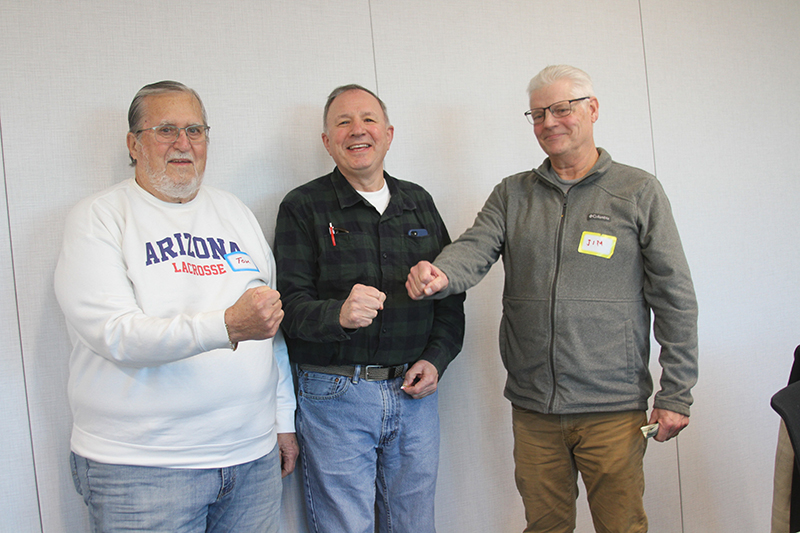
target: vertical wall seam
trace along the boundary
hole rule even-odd
[[[3,186],[5,197],[5,203],[4,207],[6,216],[9,239],[9,250],[10,264],[14,294],[14,302],[20,351],[20,360],[22,372],[23,385],[30,443],[31,461],[33,472],[34,487],[36,495],[40,531],[44,531],[41,502],[34,446],[28,386],[26,372],[22,338],[18,288],[16,276],[13,241],[11,233],[11,224],[8,185],[5,161],[2,120],[0,120],[0,165],[3,175]]]
[[[681,469],[680,455],[679,446],[679,440],[677,436],[675,437],[676,443],[676,458],[677,462],[678,484],[680,507],[681,529],[681,533],[685,533],[684,515],[683,506],[682,484]]]
[[[368,7],[370,26],[370,34],[372,47],[373,63],[373,68],[375,80],[375,93],[380,96],[380,89],[379,91],[377,68],[376,47],[374,31],[373,17],[371,7],[371,0],[368,0]]]
[[[649,77],[645,38],[644,25],[642,7],[642,0],[638,0],[639,15],[640,23],[641,38],[646,89],[648,114],[651,138],[651,147],[653,162],[654,176],[658,176],[656,160],[656,156],[653,119]]]
[[[642,0],[638,0],[638,4],[640,24],[642,52],[645,77],[647,103],[651,140],[651,147],[653,163],[654,176],[658,176],[656,157],[654,126],[651,95],[647,56],[642,4]],[[679,506],[681,527],[681,532],[685,533],[684,507],[683,498],[681,468],[679,441],[677,437],[675,439],[676,461],[677,466]]]

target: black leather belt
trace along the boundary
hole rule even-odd
[[[378,381],[390,379],[403,376],[406,369],[406,364],[394,366],[361,365],[361,372],[359,378],[368,381]],[[300,364],[299,368],[304,371],[344,376],[352,379],[355,375],[357,366],[350,365],[336,366],[321,366],[304,364]]]

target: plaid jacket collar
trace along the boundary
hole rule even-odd
[[[385,216],[396,216],[405,210],[415,210],[417,206],[415,202],[399,187],[397,180],[384,171],[384,178],[389,188],[391,196],[390,202],[383,214]],[[350,207],[360,202],[367,204],[365,199],[357,192],[342,174],[337,166],[331,174],[331,181],[341,209]]]

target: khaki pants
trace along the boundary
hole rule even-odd
[[[569,415],[545,415],[512,405],[512,419],[515,442],[514,451],[516,484],[524,502],[527,524],[526,532],[572,532],[575,528],[578,471],[584,481],[595,530],[599,533],[631,533],[647,532],[648,526],[642,500],[644,489],[643,458],[647,442],[639,428],[647,422],[645,411]]]
[[[794,451],[784,422],[781,418],[780,424],[774,471],[773,488],[772,523],[771,533],[791,533],[790,521],[791,511],[791,496],[794,462]]]

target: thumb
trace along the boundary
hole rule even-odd
[[[403,383],[401,388],[409,387],[414,385],[418,378],[420,373],[418,371],[412,372],[409,370],[405,374]]]
[[[440,276],[434,278],[424,287],[423,291],[425,295],[429,296],[434,294],[440,291],[446,287],[448,281],[446,277]]]

